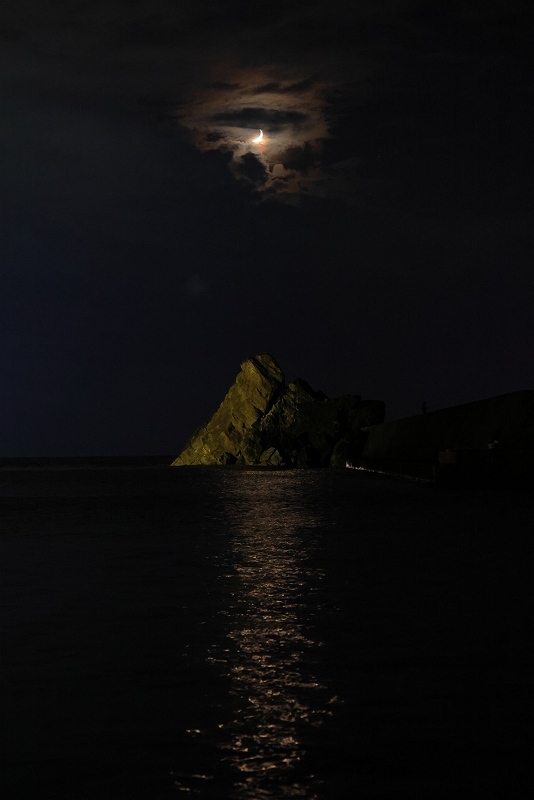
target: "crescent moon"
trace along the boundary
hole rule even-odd
[[[263,139],[264,135],[262,130],[260,128],[260,132],[258,136],[251,141],[254,143],[260,143]]]

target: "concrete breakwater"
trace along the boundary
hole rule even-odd
[[[534,391],[525,390],[411,417],[369,426],[365,445],[360,457],[349,462],[348,466],[424,480],[436,480],[443,483],[481,482],[529,480],[534,474]]]

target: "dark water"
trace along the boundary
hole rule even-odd
[[[56,467],[0,468],[1,790],[4,799],[157,800],[185,797],[239,800],[381,798],[529,798],[533,787],[532,502],[527,494],[447,491],[346,471],[248,471],[193,468],[168,469],[133,465]]]

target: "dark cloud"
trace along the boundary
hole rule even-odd
[[[310,77],[289,85],[283,88],[282,91],[283,93],[292,94],[298,94],[302,92],[306,91],[314,86],[319,80],[319,76],[315,75]]]
[[[254,94],[258,94],[276,93],[297,95],[310,89],[318,82],[319,78],[316,74],[310,77],[287,85],[283,85],[278,81],[273,81],[256,87],[252,90]]]
[[[257,156],[249,152],[239,157],[236,162],[235,169],[238,176],[246,180],[256,188],[260,187],[266,184],[268,176],[265,166]]]
[[[205,88],[218,90],[231,91],[237,91],[240,87],[239,83],[231,83],[223,81],[213,81],[205,84]]]
[[[287,169],[295,170],[304,172],[317,164],[317,156],[308,143],[301,147],[290,147],[278,155],[277,160],[280,163]]]
[[[285,127],[290,126],[298,129],[304,125],[308,118],[306,114],[300,111],[288,110],[279,110],[270,108],[254,107],[247,107],[234,110],[221,112],[212,116],[213,121],[227,125],[244,128],[253,128],[264,127],[274,132],[283,130]]]
[[[255,94],[261,94],[275,92],[280,91],[280,86],[279,82],[270,82],[260,86],[254,87],[253,92]]]

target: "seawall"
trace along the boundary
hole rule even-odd
[[[492,480],[529,478],[534,472],[534,391],[525,390],[371,426],[367,430],[367,440],[361,456],[349,466],[428,480],[446,481],[452,479],[462,481]]]

